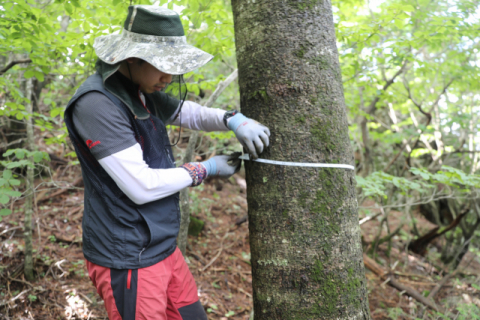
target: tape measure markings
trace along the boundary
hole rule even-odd
[[[263,159],[254,159],[256,160],[250,159],[250,154],[243,154],[243,155],[239,157],[239,159],[246,160],[269,164],[288,166],[306,167],[310,167],[333,168],[341,168],[345,169],[354,170],[354,166],[350,165],[342,164],[337,164],[315,163],[309,163],[293,162],[279,161]]]

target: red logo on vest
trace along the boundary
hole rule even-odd
[[[87,146],[91,149],[93,147],[101,143],[100,141],[93,142],[93,141],[89,139],[89,140],[86,141]]]

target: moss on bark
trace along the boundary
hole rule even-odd
[[[247,161],[246,170],[255,319],[369,319],[369,313],[359,229],[353,172],[342,169],[324,169],[275,166]],[[350,146],[336,42],[330,2],[311,0],[269,0],[256,3],[232,0],[233,5],[242,113],[267,125],[271,131],[271,145],[260,157],[269,159],[302,162],[353,163],[353,156]]]

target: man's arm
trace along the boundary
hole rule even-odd
[[[119,188],[136,204],[142,204],[166,197],[178,192],[182,189],[192,185],[192,179],[187,171],[183,168],[161,169],[153,169],[148,166],[143,159],[143,151],[138,143],[133,146],[99,160],[99,163],[116,183]]]
[[[239,112],[227,120],[227,127],[223,120],[226,112],[223,110],[205,107],[191,101],[185,101],[180,112],[180,106],[167,123],[179,126],[183,126],[194,130],[213,131],[227,131],[232,130],[243,147],[251,154],[253,159],[258,158],[258,154],[262,153],[265,147],[268,147],[269,143],[270,130],[265,126],[253,120],[246,117]]]
[[[179,113],[180,105],[167,122],[169,124],[180,126],[195,130],[200,130],[209,132],[212,131],[229,131],[230,129],[224,125],[223,118],[226,112],[220,109],[204,107],[199,104],[192,101],[184,101],[180,115]]]

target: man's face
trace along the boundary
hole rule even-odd
[[[139,85],[142,92],[147,94],[152,93],[156,91],[161,91],[167,84],[171,83],[172,79],[172,75],[160,71],[147,62],[136,59],[129,60],[128,58],[127,63],[129,63],[131,74],[132,74],[133,82]]]

